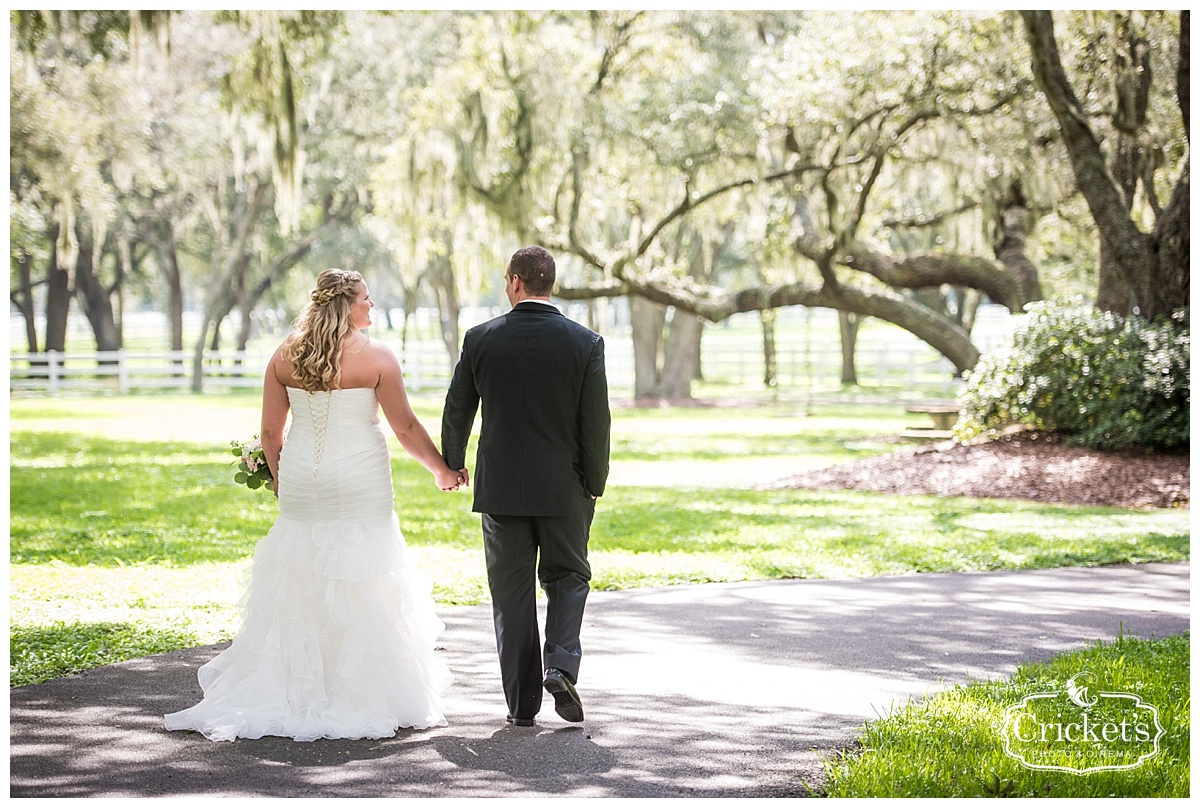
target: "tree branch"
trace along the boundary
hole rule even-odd
[[[593,251],[583,244],[578,232],[578,226],[583,188],[583,172],[589,156],[588,145],[581,132],[576,132],[572,140],[572,159],[571,164],[572,196],[568,227],[568,241],[569,249],[588,264],[599,269],[604,269],[605,264]],[[615,33],[606,47],[599,66],[596,79],[589,91],[585,105],[588,112],[596,101],[611,70],[613,61],[620,49],[628,43],[630,28],[645,13],[640,11],[615,27]]]
[[[589,95],[594,97],[598,94],[611,71],[613,62],[617,54],[629,41],[629,32],[633,25],[646,12],[638,11],[630,18],[614,26],[614,35],[609,41],[602,56],[596,79],[589,91]]]
[[[1018,84],[1018,89],[1003,95],[991,104],[983,107],[961,108],[957,107],[947,107],[948,112],[953,112],[954,116],[971,117],[981,117],[993,114],[1022,96],[1024,90],[1028,88],[1029,80],[1021,80]]]
[[[1147,299],[1146,283],[1149,273],[1135,268],[1146,268],[1147,254],[1144,234],[1137,228],[1123,204],[1123,198],[1117,182],[1108,168],[1098,141],[1087,121],[1084,111],[1067,78],[1061,62],[1053,29],[1053,19],[1050,11],[1021,11],[1031,49],[1033,73],[1059,123],[1079,188],[1088,204],[1099,230],[1140,299]]]
[[[824,166],[809,164],[799,164],[791,168],[762,177],[755,176],[733,181],[713,189],[693,199],[690,191],[685,191],[684,199],[655,225],[639,243],[633,257],[641,256],[647,251],[662,230],[672,222],[694,208],[704,203],[735,189],[767,182],[772,182],[797,176],[808,171],[825,170]]]
[[[922,228],[939,226],[949,219],[979,207],[979,203],[974,201],[968,201],[953,209],[929,216],[919,216],[915,218],[901,219],[889,219],[881,222],[881,227],[888,228]]]
[[[952,362],[959,374],[974,367],[980,355],[966,331],[955,322],[910,299],[890,290],[869,290],[847,286],[832,289],[825,284],[798,283],[750,288],[731,294],[713,287],[690,283],[685,278],[669,285],[627,276],[625,280],[630,291],[657,303],[687,311],[712,322],[719,322],[736,313],[773,309],[794,305],[830,308],[878,318],[898,325],[932,346]]]
[[[941,116],[937,109],[925,109],[914,113],[888,138],[889,142],[876,148],[874,163],[868,178],[862,185],[851,217],[843,231],[839,234],[838,241],[844,243],[853,240],[857,235],[858,228],[865,213],[868,198],[882,170],[891,148],[900,141],[910,129],[927,120]]]
[[[615,281],[601,284],[578,287],[569,287],[559,286],[553,291],[554,296],[567,300],[583,300],[603,298],[612,298],[625,296],[629,294],[629,289],[625,283]]]
[[[851,269],[862,271],[897,289],[918,289],[938,287],[944,284],[969,287],[983,291],[994,301],[1007,307],[1010,311],[1019,312],[1028,301],[1022,291],[1020,283],[999,262],[976,256],[955,254],[925,253],[896,259],[881,254],[856,241],[838,256],[839,263]]]

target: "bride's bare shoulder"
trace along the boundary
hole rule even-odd
[[[284,355],[284,344],[281,344],[271,357],[268,363],[268,372],[271,373],[278,382],[286,386],[294,387],[299,386],[295,378],[292,365]]]
[[[387,344],[380,340],[372,339],[367,344],[364,353],[370,356],[372,361],[388,365],[399,365],[399,360],[394,350]]]
[[[379,340],[371,339],[358,350],[346,350],[342,356],[342,387],[376,387],[380,380],[399,368],[399,362],[391,348]]]

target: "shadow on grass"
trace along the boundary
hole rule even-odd
[[[879,796],[940,798],[1001,796],[1016,797],[1187,797],[1189,790],[1190,700],[1188,666],[1190,636],[1186,633],[1155,640],[1118,636],[1116,640],[1051,658],[1045,662],[1024,664],[1007,680],[975,681],[935,695],[920,704],[909,704],[866,726],[860,745],[871,753],[848,756],[831,768],[828,796],[862,798]],[[1028,696],[1058,692],[1083,670],[1112,691],[1135,690],[1140,703],[1151,705],[1164,732],[1153,740],[1123,737],[1054,741],[1052,750],[1036,739],[1022,744],[1014,737],[1014,747],[1036,752],[1039,764],[1063,766],[1067,771],[1039,770],[1023,765],[1025,759],[998,753],[996,735],[1009,732],[1006,709],[1022,704]],[[1117,697],[1108,703],[1119,720],[1128,716],[1128,703]],[[1089,707],[1094,726],[1102,726],[1105,706],[1096,707],[1097,698]],[[1129,768],[1104,770],[1103,766],[1132,764]],[[1102,766],[1080,777],[1078,773],[1098,764]],[[940,762],[936,767],[922,764],[931,758]],[[1136,756],[1152,751],[1144,760]]]
[[[1187,515],[1000,500],[897,496],[848,491],[655,488],[615,486],[601,502],[592,530],[591,550],[694,558],[685,566],[737,566],[736,577],[751,574],[767,577],[840,577],[928,571],[961,571],[1179,560],[1189,556]],[[266,491],[251,491],[233,482],[233,457],[211,444],[121,441],[66,433],[26,433],[12,440],[10,560],[14,563],[121,564],[229,562],[246,558],[277,517],[277,501]],[[471,491],[443,494],[413,459],[397,452],[392,461],[397,508],[403,533],[412,545],[475,549],[479,542],[479,516],[471,512]]]
[[[742,567],[764,577],[835,577],[935,571],[967,571],[1183,560],[1190,556],[1190,539],[1186,523],[1175,514],[1127,512],[1117,509],[998,500],[898,496],[846,491],[621,488],[614,490],[597,513],[590,546],[593,550],[651,554],[733,555]]]
[[[38,563],[57,560],[74,565],[157,562],[188,563],[235,560],[247,556],[273,519],[274,501],[270,496],[240,488],[232,483],[232,456],[207,445],[116,441],[67,433],[25,433],[11,444],[10,495],[11,520],[10,559],[13,563]]]
[[[10,556],[11,563],[43,563],[57,560],[71,565],[149,563],[185,564],[236,561],[247,557],[278,516],[277,500],[266,490],[252,491],[233,482],[234,458],[226,449],[208,444],[118,441],[75,433],[23,433],[11,441],[10,496],[11,519]],[[469,499],[439,492],[426,471],[405,457],[392,461],[403,531],[410,542],[469,547],[478,542],[478,517],[470,513]]]
[[[153,629],[132,623],[116,622],[60,622],[35,626],[12,626],[10,633],[10,687],[33,684],[109,664],[194,645],[199,640],[190,632],[168,629]]]
[[[781,454],[836,458],[843,461],[893,451],[896,447],[886,440],[880,439],[870,430],[851,434],[811,433],[752,435],[735,433],[660,435],[633,434],[624,436],[618,435],[613,438],[613,454],[623,460],[658,461],[692,460],[697,462],[726,460],[738,457],[768,457]]]

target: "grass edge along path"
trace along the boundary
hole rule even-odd
[[[591,555],[596,590],[747,580],[846,578],[926,572],[969,572],[1178,561],[1189,557],[1187,529],[1174,524],[1179,512],[1142,513],[1026,503],[901,497],[853,492],[813,494],[798,492],[691,491],[689,507],[668,504],[666,492],[642,490],[602,519]],[[71,554],[34,563],[10,562],[10,686],[26,685],[141,656],[228,640],[240,622],[237,609],[249,556],[230,561],[224,549],[213,558],[172,564],[168,557],[151,562],[122,560],[119,552],[103,562],[70,563]],[[433,581],[439,606],[486,602],[486,583],[481,549],[474,545],[473,528],[470,542],[409,544],[419,565]],[[677,521],[686,541],[669,532],[653,540],[649,524]],[[74,541],[88,525],[70,527],[62,540]],[[265,534],[270,514],[258,514],[259,528]],[[681,489],[674,497],[687,498],[690,492]]]
[[[1135,797],[1148,798],[1187,797],[1190,793],[1190,633],[1158,639],[1141,639],[1119,635],[1111,644],[1102,642],[1040,662],[1021,665],[1010,679],[963,684],[919,702],[911,702],[879,720],[865,724],[856,747],[825,763],[829,782],[821,795],[835,797],[910,797],[933,798],[970,797]],[[1130,693],[1156,708],[1164,732],[1158,742],[1158,751],[1135,768],[1078,773],[1029,768],[1004,752],[1005,710],[1031,695],[1064,690],[1068,680],[1085,671],[1091,675],[1091,692]],[[1057,762],[1076,769],[1088,768],[1075,753],[1065,752]]]
[[[781,475],[809,465],[841,462],[894,449],[885,440],[905,423],[900,407],[837,406],[799,418],[760,408],[721,414],[706,411],[622,410],[614,411],[614,477],[592,529],[593,589],[609,590],[724,581],[855,577],[922,572],[958,572],[1173,561],[1189,558],[1190,528],[1187,511],[1136,511],[996,500],[892,496],[850,491],[752,490],[742,474],[747,462]],[[113,662],[230,639],[237,625],[242,573],[277,512],[272,497],[234,485],[227,440],[250,437],[258,418],[258,396],[245,394],[15,401],[10,404],[10,686],[33,684]],[[441,606],[484,602],[487,595],[477,514],[470,513],[469,491],[447,496],[431,485],[425,472],[393,444],[393,471],[402,529]],[[440,401],[426,398],[413,403],[428,425],[440,419]],[[621,483],[621,475],[633,468],[640,483]],[[683,467],[694,467],[684,480],[675,476]],[[708,487],[688,487],[700,475]]]

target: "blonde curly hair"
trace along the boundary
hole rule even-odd
[[[312,392],[336,389],[340,383],[343,340],[351,331],[351,308],[358,296],[363,280],[359,272],[331,268],[319,273],[314,289],[310,293],[310,303],[296,320],[296,330],[284,340],[282,357],[291,364],[296,381],[306,390]]]

